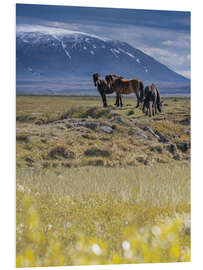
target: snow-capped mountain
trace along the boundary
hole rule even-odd
[[[16,63],[17,81],[26,78],[36,79],[45,78],[59,78],[67,80],[75,81],[76,86],[79,82],[79,78],[87,79],[87,88],[93,88],[92,79],[92,73],[97,72],[103,76],[110,73],[117,74],[127,78],[138,78],[144,82],[149,82],[160,83],[168,85],[189,85],[189,80],[182,76],[174,72],[148,55],[124,42],[107,39],[84,33],[65,30],[57,28],[44,28],[42,27],[36,30],[30,29],[25,30],[21,29],[17,29],[16,40]]]

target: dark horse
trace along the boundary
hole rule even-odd
[[[151,111],[150,102],[152,102],[152,111],[153,117],[156,113],[157,115],[157,108],[160,113],[161,113],[162,109],[162,104],[160,94],[157,88],[153,83],[152,85],[148,86],[145,87],[145,96],[143,106],[143,114],[145,111],[145,107],[147,108],[146,115],[148,115],[148,111],[149,111],[149,115],[151,118]]]
[[[98,90],[102,98],[104,108],[105,107],[107,107],[106,93],[107,94],[111,94],[115,91],[110,87],[108,86],[106,80],[105,80],[100,77],[98,73],[94,73],[93,76],[93,80],[95,87],[97,87]],[[122,105],[122,100],[120,96],[120,100],[116,99],[116,101],[115,106],[120,101]],[[122,78],[116,75],[110,75],[114,78]]]
[[[135,93],[135,94],[137,98],[137,106],[135,107],[139,107],[139,102],[142,102],[143,98],[144,87],[143,82],[137,79],[131,79],[127,80],[122,78],[116,78],[111,75],[106,75],[105,79],[107,82],[108,87],[112,89],[112,90],[116,92],[117,98],[116,105],[119,106],[119,101],[121,97],[121,94],[128,94]],[[120,105],[122,106],[122,101]]]

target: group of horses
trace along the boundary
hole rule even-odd
[[[151,116],[151,106],[152,108],[152,113],[154,116],[157,112],[157,109],[160,113],[162,110],[162,103],[161,99],[160,94],[155,84],[153,84],[144,88],[143,82],[135,78],[131,79],[125,79],[121,77],[114,74],[105,75],[105,79],[101,78],[98,73],[93,73],[93,81],[95,86],[100,94],[102,98],[104,108],[107,107],[106,95],[111,94],[115,92],[116,96],[116,101],[114,105],[123,107],[122,98],[122,94],[129,94],[134,93],[137,98],[137,102],[136,109],[143,102],[142,112],[145,113],[145,109],[147,109],[145,114]]]

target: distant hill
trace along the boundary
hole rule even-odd
[[[190,92],[190,80],[178,74],[148,55],[124,42],[107,39],[84,33],[71,31],[55,28],[43,28],[38,31],[17,31],[16,38],[16,65],[17,93],[59,93],[63,92],[88,93],[96,93],[92,80],[92,73],[97,72],[102,76],[111,73],[117,74],[127,78],[138,78],[144,82],[144,85],[154,82],[160,87],[160,91],[171,93],[180,93],[185,94]]]

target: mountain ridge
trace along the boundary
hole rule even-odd
[[[87,82],[87,89],[93,88],[92,79],[91,77],[93,72],[98,72],[103,75],[110,73],[115,73],[127,78],[136,77],[142,80],[146,84],[154,82],[160,85],[168,85],[176,87],[182,87],[185,85],[188,90],[190,86],[190,80],[170,69],[150,56],[135,48],[125,42],[103,38],[93,35],[81,32],[59,29],[43,28],[33,31],[31,28],[26,31],[22,31],[22,29],[17,30],[16,37],[16,75],[17,80],[42,80],[50,78],[60,79],[74,82],[75,77],[75,86],[80,84],[80,79]]]

